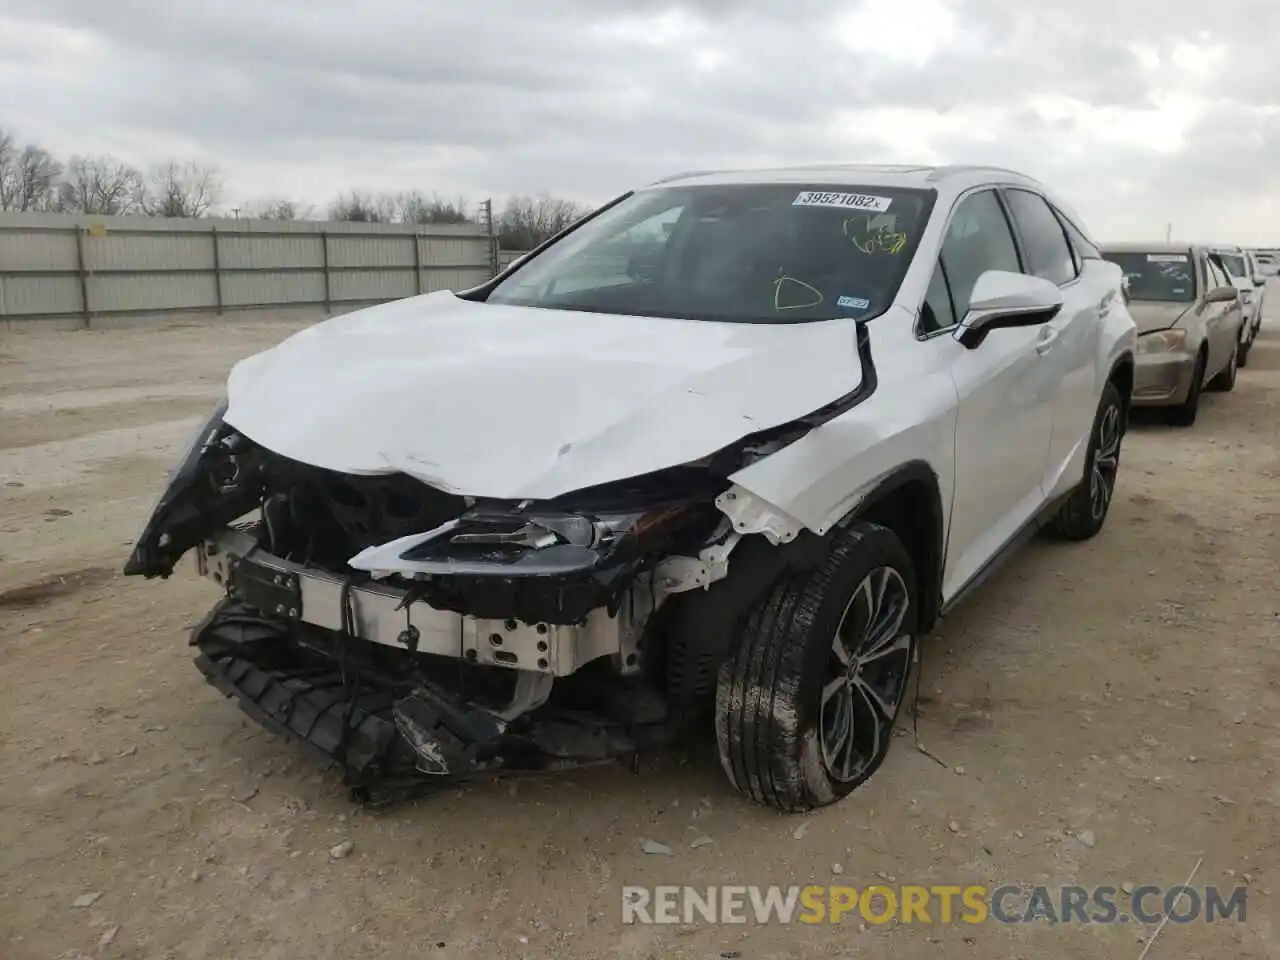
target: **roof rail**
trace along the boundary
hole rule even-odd
[[[951,164],[936,166],[928,178],[932,182],[953,174],[966,173],[989,172],[1011,174],[1028,181],[1039,183],[1037,179],[1021,171],[995,165],[977,164]]]
[[[654,181],[649,185],[655,185],[688,178],[726,172],[723,170],[697,170],[695,171],[687,171],[670,175]]]

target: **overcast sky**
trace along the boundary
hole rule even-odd
[[[650,179],[687,169],[847,160],[996,163],[1039,176],[1066,195],[1102,239],[1162,237],[1169,221],[1181,236],[1280,246],[1280,6],[1271,0],[1073,0],[1066,4],[1020,0],[523,0],[27,0],[0,0],[0,124],[59,153],[109,152],[141,166],[165,158],[198,158],[219,165],[227,185],[227,206],[286,195],[322,206],[339,191],[418,189],[474,199],[549,192],[594,204]]]

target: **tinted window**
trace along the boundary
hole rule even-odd
[[[1056,213],[1066,232],[1070,242],[1080,260],[1091,259],[1101,259],[1101,254],[1098,249],[1070,219],[1055,208]]]
[[[1045,201],[1036,194],[1021,190],[1008,190],[1007,195],[1013,217],[1018,226],[1028,261],[1028,272],[1059,285],[1071,281],[1077,274],[1074,260],[1062,226]]]
[[[1244,277],[1248,276],[1248,272],[1243,257],[1238,255],[1230,254],[1222,254],[1219,259],[1220,265],[1224,266],[1227,272],[1234,277]]]
[[[921,332],[930,333],[953,326],[958,322],[943,267],[940,260],[936,265],[928,287],[921,315]]]
[[[1103,254],[1105,259],[1119,266],[1128,280],[1130,299],[1165,302],[1190,302],[1195,299],[1194,267],[1189,252],[1179,253],[1107,252]]]
[[[1226,286],[1231,285],[1227,271],[1223,266],[1221,259],[1218,255],[1210,255],[1208,262],[1210,273],[1210,282],[1207,284],[1209,289],[1220,286]]]
[[[987,270],[1022,272],[1017,250],[1002,206],[995,192],[988,190],[967,197],[956,207],[941,249],[941,258],[951,290],[955,311],[962,315],[967,311],[974,286],[979,276]]]
[[[1207,291],[1216,285],[1209,259],[1207,255],[1200,255],[1198,259],[1200,282],[1200,292],[1202,293]]]
[[[1078,277],[1082,270],[1082,257],[1075,243],[1071,241],[1070,235],[1066,234],[1069,253],[1072,261],[1072,277]],[[1066,233],[1066,227],[1062,217],[1054,211],[1056,217],[1062,230]]]
[[[661,187],[639,191],[591,219],[525,263],[487,295],[491,303],[615,314],[741,322],[807,322],[842,317],[871,318],[891,305],[930,213],[935,193],[928,190],[820,184],[735,184]]]

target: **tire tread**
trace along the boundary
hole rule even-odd
[[[1098,533],[1105,522],[1106,514],[1096,525],[1093,519],[1089,484],[1093,458],[1098,440],[1098,431],[1103,411],[1111,404],[1119,404],[1123,410],[1123,402],[1118,389],[1113,382],[1108,382],[1104,388],[1090,433],[1087,451],[1084,478],[1054,516],[1050,524],[1051,533],[1064,540],[1078,542],[1090,539]]]
[[[799,687],[814,634],[815,624],[841,570],[868,555],[904,566],[914,585],[909,556],[892,530],[861,520],[838,532],[824,561],[811,571],[784,575],[759,602],[747,619],[741,635],[733,641],[720,668],[717,688],[716,739],[721,763],[732,785],[756,802],[787,813],[809,810],[839,798],[816,794],[799,761],[803,737]],[[913,590],[913,611],[919,601]],[[779,722],[790,713],[791,723]]]

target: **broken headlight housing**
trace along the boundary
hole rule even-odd
[[[513,510],[480,506],[434,529],[367,549],[351,559],[348,565],[380,575],[491,575],[497,573],[511,577],[535,577],[578,573],[638,558],[661,536],[692,515],[692,503],[670,503],[637,509],[602,512],[578,512],[523,504]]]
[[[170,473],[164,490],[157,502],[124,568],[125,575],[169,576],[178,560],[209,532],[238,518],[255,506],[254,491],[241,483],[240,466],[236,454],[239,436],[222,422],[228,405],[224,397],[209,417],[191,437]]]

